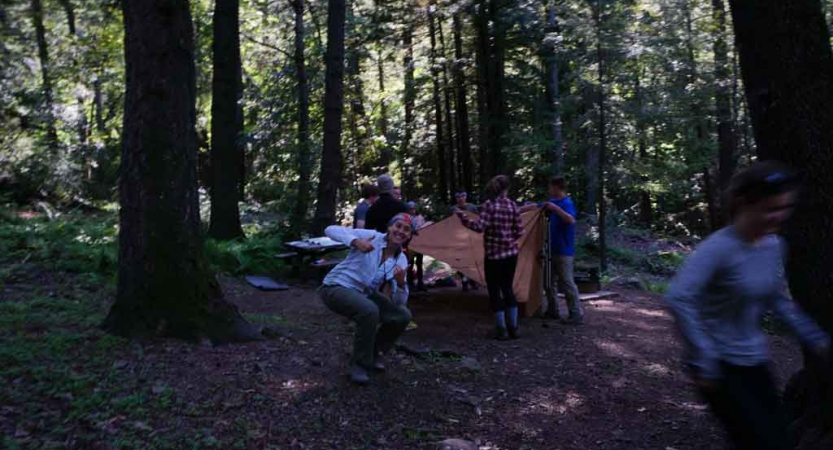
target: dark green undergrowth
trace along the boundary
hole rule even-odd
[[[44,216],[24,218],[9,209],[0,209],[0,284],[12,280],[16,274],[34,266],[41,270],[93,274],[105,278],[108,283],[114,283],[117,269],[118,237],[117,215],[113,212],[89,213],[62,213],[51,220]],[[284,270],[284,263],[275,259],[274,254],[281,252],[282,234],[268,227],[248,226],[247,239],[227,242],[219,242],[208,238],[204,243],[204,253],[211,267],[217,272],[231,275],[254,274],[276,274]]]
[[[43,216],[0,209],[0,406],[0,449],[187,449],[252,448],[246,434],[217,436],[207,427],[176,427],[181,420],[197,423],[214,414],[211,405],[189,403],[168,387],[156,385],[154,374],[142,373],[143,345],[104,333],[99,327],[115,294],[115,275],[117,268],[117,218],[115,213],[78,214],[64,213],[50,219]],[[227,243],[206,242],[206,254],[214,269],[231,274],[282,269],[271,258],[280,244],[280,235],[264,230],[250,230],[252,237],[246,241]],[[283,317],[269,315],[248,315],[256,323],[284,325]]]

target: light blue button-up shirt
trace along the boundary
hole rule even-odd
[[[338,226],[329,226],[324,233],[331,239],[348,246],[356,239],[366,240],[370,237],[374,249],[366,253],[352,247],[347,257],[334,268],[330,272],[323,280],[324,285],[345,287],[365,293],[369,293],[377,290],[386,282],[392,282],[392,301],[397,304],[406,304],[409,292],[406,284],[402,289],[393,280],[393,270],[396,265],[407,271],[408,264],[406,256],[402,252],[394,258],[390,258],[386,261],[382,261],[383,253],[387,245],[386,234],[379,233],[374,230],[355,229]]]

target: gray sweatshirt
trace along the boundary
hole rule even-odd
[[[778,236],[770,235],[755,243],[745,242],[733,227],[729,226],[718,231],[702,242],[684,264],[673,281],[665,298],[675,316],[678,328],[689,347],[689,364],[699,371],[701,378],[716,379],[721,377],[720,362],[743,366],[757,365],[769,361],[768,343],[761,326],[762,315],[770,309],[809,347],[818,348],[829,344],[829,336],[801,311],[794,301],[787,296],[787,287],[783,262],[786,255],[786,246]]]

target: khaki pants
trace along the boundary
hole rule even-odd
[[[575,283],[573,270],[574,260],[573,256],[560,256],[554,255],[552,261],[552,275],[554,286],[554,292],[548,302],[546,313],[552,315],[558,315],[558,307],[556,303],[557,293],[562,290],[565,295],[568,312],[571,319],[580,320],[584,317],[584,309],[580,301],[577,285]]]
[[[404,332],[412,317],[410,311],[404,306],[395,305],[389,298],[377,293],[367,295],[352,289],[339,286],[324,286],[319,287],[318,293],[327,307],[334,312],[349,318],[356,323],[352,362],[367,367],[372,367],[376,352],[384,353],[390,350],[400,335]]]

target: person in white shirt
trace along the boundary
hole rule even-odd
[[[356,322],[355,338],[349,372],[350,380],[359,385],[370,383],[369,371],[384,372],[385,367],[380,357],[390,350],[411,320],[411,314],[407,307],[409,291],[406,281],[407,259],[401,247],[412,237],[413,221],[409,214],[400,213],[391,219],[387,233],[331,225],[324,231],[328,237],[352,248],[348,256],[327,275],[317,293],[329,309]]]

